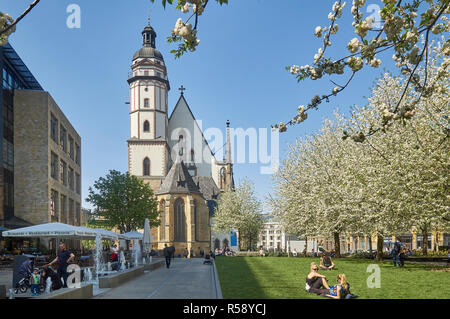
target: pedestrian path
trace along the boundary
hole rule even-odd
[[[129,282],[116,288],[111,289],[106,292],[95,297],[95,299],[213,299],[222,298],[217,277],[215,273],[214,265],[204,265],[202,258],[184,259],[174,259],[169,270],[165,266],[144,274]]]

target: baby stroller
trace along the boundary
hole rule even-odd
[[[51,286],[50,291],[61,289],[63,285],[62,282],[60,275],[53,270],[49,265],[43,272],[43,283],[45,286],[44,290],[45,290],[47,283],[47,278],[51,278]]]
[[[212,260],[210,254],[206,254],[205,257],[203,264],[212,264]]]

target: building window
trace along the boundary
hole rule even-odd
[[[215,239],[214,244],[214,249],[220,249],[220,240],[219,239]]]
[[[72,160],[74,160],[74,140],[69,134],[69,155]]]
[[[4,180],[4,198],[3,203],[5,212],[5,216],[9,216],[8,217],[13,215],[14,207],[14,183],[13,173],[8,170],[4,170],[4,175],[5,173]]]
[[[67,185],[67,167],[66,163],[62,160],[60,162],[60,176],[61,182],[63,185]]]
[[[67,198],[65,195],[61,195],[60,200],[61,217],[60,219],[62,223],[67,223]]]
[[[75,160],[76,164],[81,165],[81,157],[80,146],[77,144],[75,144],[75,149],[76,151],[75,156]]]
[[[149,121],[145,121],[143,127],[144,125],[144,132],[150,132],[150,126]]]
[[[51,152],[51,177],[56,180],[58,180],[58,157],[55,153]]]
[[[57,208],[58,202],[58,192],[52,189],[51,192],[50,207],[51,218],[55,221],[59,220],[57,218],[58,206]]]
[[[51,124],[50,128],[51,132],[50,131],[51,137],[51,139],[56,143],[58,143],[58,121],[54,115],[52,113],[51,115]]]
[[[68,182],[69,186],[72,191],[74,190],[74,172],[73,168],[69,167]]]
[[[160,235],[160,240],[164,241],[166,239],[165,236],[165,227],[166,223],[165,212],[165,202],[163,199],[160,203],[161,222],[160,227],[161,228]]]
[[[197,241],[199,240],[198,230],[199,222],[199,217],[197,213],[197,204],[195,200],[194,201],[194,232],[195,236],[194,240]]]
[[[144,71],[144,76],[149,76],[149,71]]]
[[[73,199],[69,199],[69,213],[68,224],[74,225],[74,212],[75,214],[74,208],[75,210],[74,204],[75,204]]]
[[[150,176],[150,162],[149,158],[145,158],[143,162],[143,176]]]
[[[65,128],[61,125],[60,126],[60,145],[63,151],[66,152],[67,152],[67,132]]]
[[[76,213],[75,211],[76,216],[76,220],[74,222],[75,225],[80,226],[81,224],[81,207],[80,203],[76,203]]]
[[[3,167],[11,171],[14,171],[14,146],[11,142],[4,138],[3,141]]]
[[[150,107],[149,104],[149,100],[150,99],[146,98],[144,100],[144,106],[145,108],[149,108]]]
[[[191,158],[190,159],[193,164],[195,161],[195,153],[193,149],[191,151]]]
[[[174,241],[179,242],[185,242],[186,240],[186,226],[185,207],[183,199],[180,198],[175,201],[174,210]]]
[[[223,248],[228,248],[229,247],[229,243],[228,239],[224,238],[226,239],[223,239]]]
[[[77,194],[80,194],[81,196],[81,178],[80,174],[76,173],[75,172],[76,180],[76,190]]]

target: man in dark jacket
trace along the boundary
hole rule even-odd
[[[75,255],[67,250],[65,245],[64,243],[60,243],[59,250],[56,258],[50,263],[43,267],[53,266],[52,265],[57,262],[58,262],[58,267],[57,272],[59,276],[63,279],[64,283],[64,288],[68,287],[67,286],[67,279],[68,277],[67,268],[69,264],[75,257]]]
[[[170,267],[172,251],[171,250],[169,246],[168,248],[166,243],[164,246],[165,246],[163,250],[163,255],[164,253],[166,263],[166,267],[168,268]]]

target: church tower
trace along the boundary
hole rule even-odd
[[[168,92],[170,88],[166,68],[162,54],[157,50],[155,45],[156,33],[149,23],[142,32],[143,46],[134,55],[128,81],[130,88],[130,138],[128,142],[128,167],[130,174],[141,178],[150,185],[152,189],[156,192],[167,174],[170,163],[170,152],[168,142]]]
[[[218,181],[219,179],[219,187],[221,191],[234,190],[235,184],[234,186],[234,181],[233,166],[231,152],[230,126],[230,122],[231,121],[227,120],[226,125],[227,125],[226,134],[226,139],[225,152],[223,162],[219,163],[220,167],[219,176]]]

